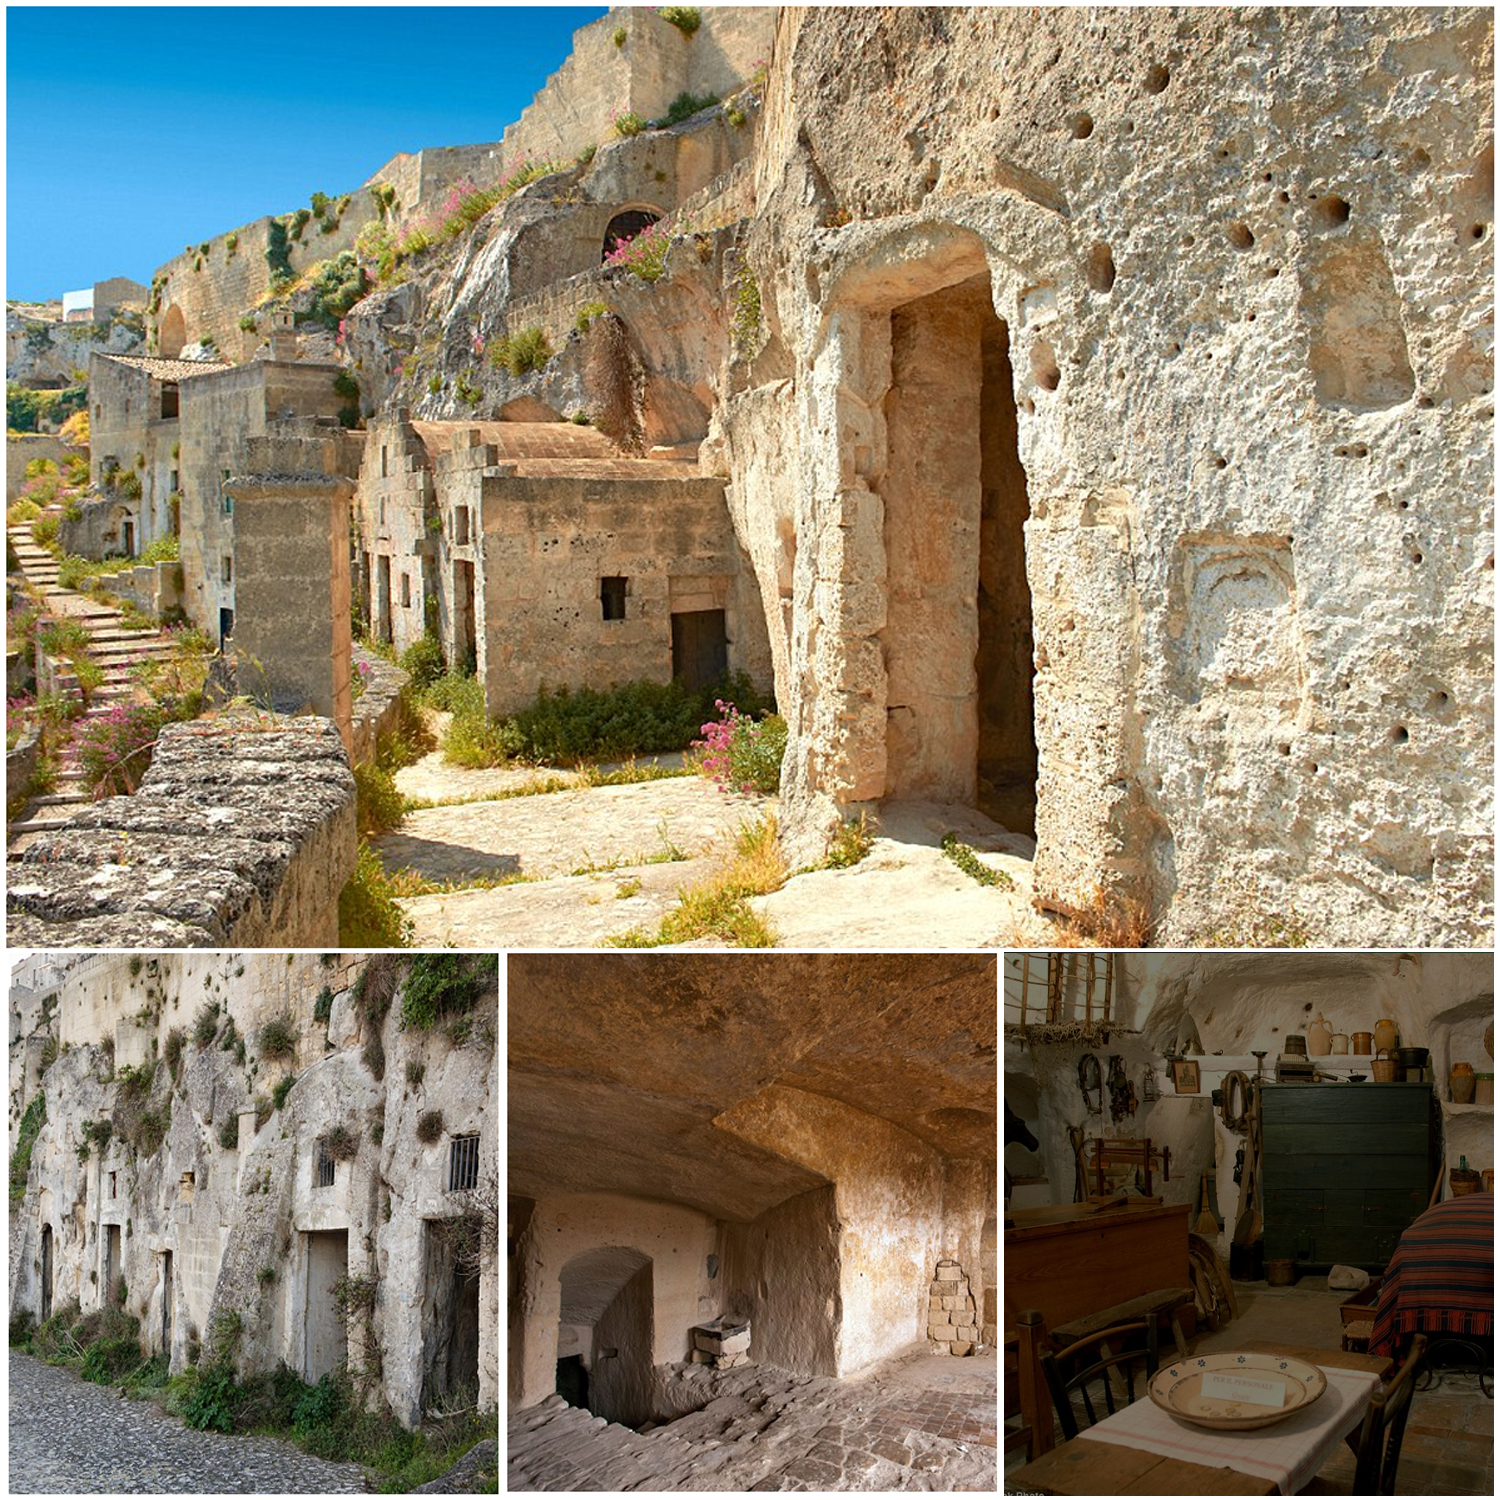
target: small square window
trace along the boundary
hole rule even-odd
[[[410,574],[402,573],[401,578],[401,603],[404,608],[410,608],[411,604]]]
[[[383,527],[386,523],[386,497],[382,494],[379,498],[379,505],[378,524]]]
[[[388,449],[386,445],[382,445],[380,451],[380,476],[384,478],[388,477]]]
[[[221,560],[221,582],[226,585],[233,584],[233,568],[232,557],[225,555]]]
[[[601,577],[600,584],[600,595],[603,621],[624,621],[626,614],[627,579],[621,576]]]
[[[468,545],[470,541],[470,512],[468,507],[455,507],[454,514],[454,539],[455,545]]]
[[[452,1137],[450,1148],[449,1191],[460,1191],[476,1188],[478,1181],[479,1135],[472,1134]]]

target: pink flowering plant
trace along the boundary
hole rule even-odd
[[[619,241],[604,261],[605,268],[627,271],[650,283],[655,283],[665,273],[671,248],[675,238],[686,230],[680,227],[675,232],[669,220],[661,220],[648,225],[633,237]]]
[[[698,768],[722,790],[773,794],[778,791],[787,735],[785,720],[773,713],[758,719],[740,712],[733,703],[716,698],[715,707],[718,717],[700,726],[701,739],[693,741],[693,749],[698,752]]]

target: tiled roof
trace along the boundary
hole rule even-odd
[[[216,361],[187,361],[144,356],[132,356],[101,353],[100,357],[112,362],[141,370],[155,378],[168,381],[176,381],[196,375],[232,368],[228,362]]]

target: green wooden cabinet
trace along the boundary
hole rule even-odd
[[[1311,1268],[1345,1264],[1383,1271],[1403,1230],[1425,1209],[1431,1188],[1432,1085],[1367,1083],[1359,1084],[1262,1084],[1264,1253],[1266,1260],[1291,1259]]]

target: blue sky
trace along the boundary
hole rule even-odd
[[[604,13],[605,7],[355,7],[7,7],[6,297],[38,301],[119,274],[148,284],[153,270],[188,244],[305,203],[313,191],[347,192],[399,151],[497,140],[569,53],[571,32]]]

